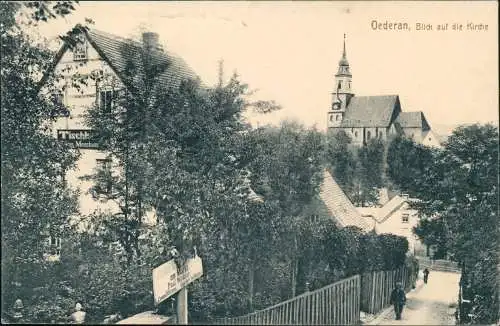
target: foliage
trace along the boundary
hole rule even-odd
[[[337,182],[347,194],[353,194],[355,191],[355,179],[357,163],[354,152],[351,147],[352,139],[342,130],[327,136],[327,147],[325,153],[327,164],[332,165],[332,174]]]
[[[346,194],[356,206],[364,206],[376,204],[378,200],[378,189],[384,186],[384,181],[385,143],[381,140],[377,138],[372,139],[362,146],[354,146],[349,136],[343,131],[338,132],[327,135],[327,148],[325,152],[325,158],[327,166],[331,169],[333,175]]]
[[[38,95],[37,76],[46,69],[50,58],[53,54],[46,50],[33,45],[32,40],[16,22],[16,16],[21,11],[33,14],[33,22],[65,15],[69,12],[58,7],[49,15],[45,9],[50,3],[41,4],[42,7],[24,3],[2,2],[0,6],[1,24],[1,100],[1,145],[2,153],[1,162],[2,184],[2,293],[10,295],[2,299],[2,315],[7,311],[18,297],[25,300],[34,296],[34,289],[42,287],[57,281],[57,267],[47,266],[42,255],[48,250],[43,246],[48,235],[59,236],[65,231],[66,218],[75,212],[75,196],[67,187],[63,178],[67,170],[73,166],[78,154],[52,137],[45,122],[51,120],[55,108],[53,103]],[[40,313],[50,314],[48,306],[39,306]],[[41,275],[34,279],[33,275]]]
[[[353,196],[353,202],[362,207],[368,205],[373,205],[377,203],[378,199],[378,189],[383,186],[384,164],[384,143],[379,138],[375,138],[368,141],[366,145],[359,148],[357,152],[358,167],[357,176],[357,181],[358,187],[357,191]]]

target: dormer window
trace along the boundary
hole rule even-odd
[[[98,102],[99,108],[105,113],[111,113],[112,106],[113,100],[113,90],[109,89],[104,89],[99,91]]]
[[[407,213],[403,213],[402,216],[402,223],[409,223],[409,214]]]
[[[87,44],[84,38],[80,37],[76,43],[73,49],[73,57],[74,61],[82,61],[87,60]]]

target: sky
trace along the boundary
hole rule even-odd
[[[432,127],[469,123],[498,122],[498,3],[493,1],[479,2],[389,2],[340,2],[244,2],[104,2],[81,1],[73,15],[39,26],[38,33],[50,39],[62,35],[77,23],[83,23],[86,16],[92,18],[97,29],[122,36],[140,39],[143,30],[158,32],[163,47],[181,56],[198,74],[206,84],[215,84],[218,76],[218,60],[223,59],[226,78],[236,70],[243,81],[258,92],[254,95],[260,99],[274,100],[284,108],[272,114],[249,117],[254,124],[276,123],[283,119],[295,119],[306,125],[324,129],[334,87],[334,78],[342,52],[343,37],[345,32],[347,55],[353,77],[352,87],[356,95],[399,95],[403,111],[423,111]],[[386,22],[407,23],[411,30],[385,30],[373,29],[374,21],[382,24]],[[467,30],[467,23],[488,25],[487,29]],[[417,30],[416,23],[432,25],[433,30]],[[463,31],[452,30],[452,24],[462,24]],[[448,30],[437,30],[437,25],[448,23]]]

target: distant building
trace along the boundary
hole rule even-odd
[[[425,252],[424,246],[413,232],[413,228],[418,224],[419,214],[417,210],[411,208],[409,204],[411,200],[405,195],[396,195],[379,207],[357,207],[358,212],[366,218],[371,218],[375,223],[374,229],[377,234],[389,233],[407,238],[409,246],[409,253],[420,253]]]
[[[83,119],[90,107],[96,106],[101,110],[111,112],[117,94],[124,91],[130,91],[131,87],[125,82],[142,77],[137,72],[132,79],[125,78],[129,65],[140,67],[143,48],[149,50],[155,62],[165,63],[167,68],[158,78],[158,83],[166,87],[177,87],[183,80],[196,78],[196,74],[187,65],[184,60],[172,53],[161,48],[158,42],[158,34],[149,32],[143,34],[142,42],[124,38],[101,31],[75,26],[76,36],[80,41],[71,47],[66,41],[55,57],[52,67],[42,78],[40,85],[40,93],[52,99],[61,109],[54,123],[49,126],[53,136],[61,141],[73,143],[82,153],[74,169],[63,176],[70,186],[80,191],[79,204],[79,212],[82,217],[101,212],[117,213],[120,208],[114,201],[107,201],[103,195],[114,190],[110,182],[95,182],[81,178],[95,172],[98,167],[111,175],[119,164],[111,161],[109,154],[101,150],[91,139],[92,132]],[[48,239],[53,252],[60,254],[60,240]],[[154,211],[150,211],[145,222],[154,220]],[[54,81],[55,87],[48,87],[48,81]],[[75,83],[76,79],[87,84]]]
[[[332,95],[332,104],[327,116],[327,124],[329,132],[336,132],[342,130],[349,135],[355,144],[364,144],[369,140],[373,138],[387,139],[392,135],[401,134],[414,139],[416,142],[431,146],[440,146],[438,136],[434,134],[423,112],[403,112],[398,95],[355,96],[352,87],[352,76],[346,54],[345,39],[344,35],[343,52],[335,79],[335,89]]]

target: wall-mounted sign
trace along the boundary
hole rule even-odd
[[[178,269],[173,259],[167,262],[158,267],[153,270],[153,283],[154,301],[156,305],[160,303],[179,291],[186,286],[203,275],[202,259],[197,256],[196,257],[188,259],[183,267]]]
[[[93,136],[93,130],[71,129],[61,129],[57,131],[57,136],[58,140],[66,141],[69,142],[74,143],[76,147],[83,149],[98,149],[98,144],[94,141]]]

